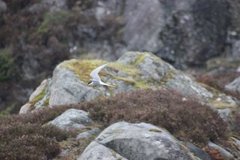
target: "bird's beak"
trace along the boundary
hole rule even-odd
[[[92,81],[90,81],[89,80],[88,85],[91,85],[92,83]]]

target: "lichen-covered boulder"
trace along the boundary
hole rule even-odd
[[[48,123],[49,124],[56,126],[59,128],[66,130],[84,129],[85,128],[93,123],[93,122],[89,117],[87,112],[81,110],[73,109],[69,109],[67,110],[59,116],[57,117],[53,120]]]
[[[174,90],[185,96],[190,96],[199,100],[203,103],[207,103],[217,108],[222,108],[223,105],[226,108],[235,106],[236,104],[231,98],[219,93],[212,92],[208,90],[202,85],[193,80],[193,79],[184,73],[176,69],[172,66],[151,53],[145,52],[127,52],[115,62],[108,62],[100,60],[80,60],[74,59],[65,61],[58,65],[53,72],[53,76],[46,85],[40,87],[41,91],[36,91],[38,95],[34,93],[30,100],[32,106],[32,110],[39,108],[45,104],[49,106],[65,105],[74,104],[85,101],[88,101],[100,96],[109,96],[138,89],[156,89],[165,88]],[[92,87],[87,84],[90,79],[90,72],[97,67],[105,63],[109,64],[99,73],[103,81],[115,86],[113,87],[106,88],[102,86]]]
[[[52,84],[50,90],[49,104],[52,106],[57,105],[75,104],[84,101],[90,100],[96,97],[100,94],[98,90],[95,89],[90,87],[81,81],[81,79],[75,74],[72,71],[65,68],[60,66],[57,66],[53,73],[52,82]]]
[[[109,154],[111,155],[111,159],[116,160],[118,159],[119,155],[127,159],[136,160],[152,160],[161,159],[176,160],[174,159],[183,160],[188,160],[197,159],[177,140],[169,133],[165,130],[150,124],[144,123],[133,124],[125,122],[119,122],[110,126],[103,131],[85,150],[79,158],[79,160],[90,160],[91,158],[96,159],[103,160],[108,158]]]

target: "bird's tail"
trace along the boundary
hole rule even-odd
[[[103,82],[102,85],[106,87],[117,87],[115,85],[109,84]]]

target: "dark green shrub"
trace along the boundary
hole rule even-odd
[[[11,55],[11,51],[8,49],[3,49],[5,50],[0,50],[0,82],[3,81],[7,80],[11,78],[12,75],[13,77],[14,71],[14,60],[12,56]]]

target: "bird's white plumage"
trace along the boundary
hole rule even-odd
[[[92,79],[92,81],[96,81],[101,82],[101,78],[99,76],[99,72],[108,64],[104,64],[100,66],[93,70],[90,74],[90,75]]]

